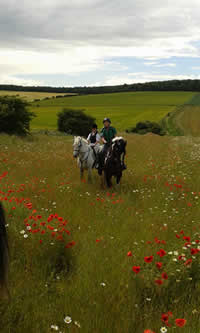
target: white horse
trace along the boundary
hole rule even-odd
[[[88,143],[87,140],[79,136],[75,136],[74,138],[73,149],[73,156],[77,159],[78,165],[80,168],[80,175],[81,179],[83,178],[84,170],[88,170],[88,182],[92,182],[92,168],[94,167],[95,161],[95,156],[94,152],[92,148]],[[98,143],[94,149],[97,154],[99,150],[100,152],[101,147]]]

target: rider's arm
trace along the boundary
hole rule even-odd
[[[100,133],[100,138],[101,136],[102,141],[104,144],[107,143],[107,142],[104,137],[103,134],[103,128]]]
[[[96,137],[96,141],[95,145],[100,143],[101,138],[99,134],[97,133]]]
[[[90,133],[87,138],[88,143],[90,143],[90,141],[91,133]]]

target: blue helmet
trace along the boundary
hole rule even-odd
[[[103,123],[104,124],[107,120],[110,124],[111,122],[112,121],[108,118],[104,118]]]

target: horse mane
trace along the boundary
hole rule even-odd
[[[80,136],[76,136],[75,139],[75,141],[73,142],[77,143],[81,140],[83,142],[87,144],[88,144],[87,140],[84,138]]]
[[[116,138],[112,139],[112,143],[114,143],[119,140],[124,140],[124,138],[122,137],[114,137]]]

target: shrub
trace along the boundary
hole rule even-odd
[[[30,127],[30,122],[35,115],[34,113],[29,111],[27,108],[29,104],[25,101],[19,98],[13,97],[14,96],[10,97],[6,96],[8,97],[0,97],[0,133],[3,132],[9,134],[25,135],[29,133]]]
[[[59,131],[74,135],[87,136],[90,131],[92,126],[96,119],[92,117],[87,115],[82,111],[84,110],[63,109],[63,111],[59,113],[58,114],[58,129]]]
[[[127,133],[132,133],[145,134],[149,132],[151,132],[155,134],[163,136],[164,134],[165,136],[165,132],[161,125],[155,122],[145,121],[143,122],[138,122],[136,125],[136,126],[126,130]]]

